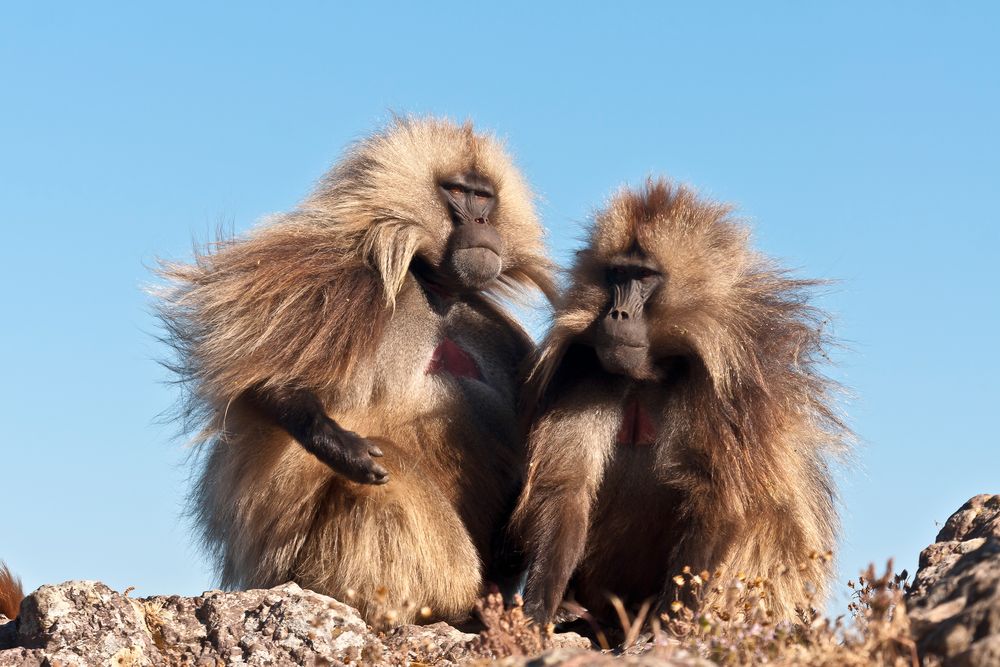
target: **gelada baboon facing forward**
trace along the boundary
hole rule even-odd
[[[837,519],[826,455],[842,450],[847,433],[831,407],[830,385],[814,369],[824,343],[817,312],[805,303],[812,282],[791,279],[749,248],[747,231],[730,217],[730,208],[699,199],[689,189],[651,180],[642,191],[621,191],[596,218],[588,247],[577,254],[569,289],[560,300],[552,329],[541,347],[525,393],[535,410],[529,438],[529,472],[513,525],[525,541],[530,567],[525,599],[528,612],[541,621],[550,621],[570,584],[577,601],[598,615],[606,614],[609,594],[634,604],[651,599],[661,612],[675,597],[673,578],[685,568],[771,578],[774,588],[771,606],[777,618],[792,618],[797,606],[822,596],[830,573],[826,558],[809,558],[834,547]]]
[[[413,620],[416,608],[431,607],[432,618],[461,619],[471,609],[493,564],[496,537],[518,495],[523,459],[516,432],[517,368],[533,347],[528,337],[494,299],[534,286],[551,295],[552,284],[529,189],[496,139],[444,121],[403,119],[354,147],[296,210],[272,219],[246,236],[197,255],[193,265],[169,264],[162,271],[172,284],[166,290],[160,311],[177,358],[176,370],[190,392],[189,416],[202,420],[205,453],[192,507],[207,547],[216,557],[224,587],[266,587],[293,580],[305,587],[344,599],[348,592],[370,620],[380,607],[399,610],[398,622]]]

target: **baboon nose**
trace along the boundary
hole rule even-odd
[[[605,336],[616,345],[637,346],[644,346],[648,344],[647,334],[641,314],[641,310],[636,310],[625,308],[611,308],[603,322],[601,328]]]

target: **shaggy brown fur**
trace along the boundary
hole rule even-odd
[[[684,568],[771,578],[774,587],[773,612],[786,619],[810,599],[822,600],[830,574],[828,559],[813,557],[834,547],[838,523],[827,455],[844,451],[848,433],[832,407],[832,385],[815,370],[824,345],[820,313],[806,303],[813,281],[794,280],[748,247],[748,232],[731,218],[729,207],[698,199],[689,189],[651,180],[642,191],[622,191],[596,217],[588,248],[578,253],[571,280],[529,379],[529,406],[535,409],[530,432],[528,478],[513,523],[525,542],[531,564],[525,602],[530,613],[544,620],[551,618],[571,579],[577,600],[599,614],[613,593],[632,603],[658,599],[661,610],[676,598],[671,578]],[[604,372],[590,343],[596,321],[608,312],[607,266],[613,258],[638,253],[658,264],[665,280],[646,305],[651,350],[664,372],[660,380],[643,382]],[[650,446],[620,445],[629,405],[641,405],[652,417],[656,435]]]
[[[10,619],[18,617],[20,604],[24,596],[20,579],[15,577],[10,571],[4,562],[0,562],[0,616],[5,616]]]
[[[523,460],[516,428],[517,368],[533,346],[522,330],[501,308],[496,297],[514,295],[533,285],[552,295],[552,282],[529,189],[496,139],[444,121],[401,119],[352,148],[297,210],[276,217],[243,238],[220,243],[210,252],[197,254],[193,265],[170,264],[162,270],[173,286],[164,291],[161,313],[177,355],[176,369],[190,393],[186,415],[202,425],[207,450],[192,505],[206,545],[215,554],[224,587],[266,587],[292,579],[308,588],[355,602],[371,621],[381,609],[396,609],[398,622],[412,621],[421,607],[430,606],[433,618],[460,619],[472,608],[490,568],[494,536],[516,498]],[[495,187],[497,204],[489,219],[504,240],[501,277],[485,292],[450,296],[439,304],[410,271],[415,260],[432,267],[440,266],[453,223],[437,189],[441,179],[467,170],[485,175]],[[315,393],[338,424],[380,443],[391,481],[382,486],[356,484],[333,472],[258,411],[245,395],[262,387],[276,391],[303,388]],[[429,373],[433,352],[447,337],[475,360],[481,379]]]

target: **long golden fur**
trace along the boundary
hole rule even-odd
[[[777,617],[789,618],[809,600],[822,601],[831,572],[828,559],[815,557],[835,547],[838,522],[828,457],[845,452],[849,434],[833,407],[834,386],[816,369],[826,346],[822,314],[807,303],[814,281],[793,279],[749,247],[747,230],[732,217],[730,207],[700,199],[690,190],[658,179],[639,191],[621,190],[596,217],[587,248],[579,252],[550,330],[531,373],[526,404],[532,409],[528,478],[513,521],[532,561],[526,598],[531,611],[540,617],[550,614],[571,574],[577,600],[597,611],[613,593],[635,603],[653,597],[662,607],[675,597],[670,579],[685,567],[768,578],[773,586],[772,606]],[[583,341],[609,306],[604,274],[612,258],[632,252],[651,258],[664,272],[665,285],[648,304],[650,347],[665,361],[666,377],[644,384],[605,373]],[[652,447],[615,445],[628,399],[642,401],[654,413],[657,429]]]
[[[161,315],[176,353],[175,369],[190,394],[185,412],[203,427],[204,465],[191,503],[206,546],[216,555],[223,586],[271,586],[287,580],[344,599],[349,593],[371,621],[379,608],[396,608],[399,622],[411,621],[420,607],[430,606],[433,618],[459,619],[471,609],[489,569],[493,536],[517,494],[523,457],[516,432],[517,368],[534,346],[497,300],[537,286],[548,296],[554,291],[531,193],[497,139],[439,119],[400,119],[353,147],[297,209],[271,219],[245,237],[222,242],[209,251],[197,253],[193,264],[166,264],[162,272],[172,283],[162,294]],[[470,169],[487,176],[497,190],[497,207],[490,218],[505,241],[500,278],[486,292],[456,297],[445,313],[435,307],[410,270],[415,259],[437,266],[442,259],[452,224],[436,187],[441,178]],[[391,478],[385,486],[358,485],[336,474],[254,410],[243,397],[259,388],[305,388],[318,394],[331,417],[348,429],[380,442]],[[426,374],[430,357],[444,335],[456,340],[476,361],[484,377],[480,380]]]

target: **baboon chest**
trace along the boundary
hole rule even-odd
[[[657,428],[649,409],[636,397],[630,397],[625,404],[621,425],[617,433],[615,441],[616,445],[628,447],[649,447],[655,443],[657,435]]]
[[[478,365],[472,355],[451,337],[444,335],[434,349],[429,362],[426,367],[425,374],[432,375],[448,375],[458,378],[468,378],[482,381],[483,377]]]
[[[399,296],[396,314],[391,322],[387,339],[381,348],[377,364],[378,371],[371,392],[375,400],[383,399],[394,404],[419,397],[419,403],[431,409],[432,398],[455,400],[455,389],[461,390],[461,381],[482,383],[490,386],[498,384],[490,363],[490,338],[478,335],[473,317],[460,303],[444,308],[431,305],[414,282]]]
[[[433,443],[449,443],[448,449],[473,447],[471,443],[513,439],[517,361],[508,350],[512,334],[468,304],[458,301],[441,307],[430,302],[414,282],[399,295],[396,314],[388,328],[388,339],[381,348],[377,372],[362,411],[379,413],[377,427],[414,441],[423,451]]]

